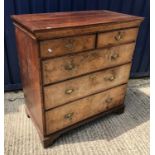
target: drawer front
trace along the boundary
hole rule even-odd
[[[85,119],[110,109],[122,104],[123,103],[126,89],[126,85],[121,85],[123,86],[116,87],[107,91],[90,96],[65,105],[58,108],[56,108],[46,112],[45,114],[46,118],[46,133],[49,134],[57,131],[74,124]]]
[[[41,52],[41,56],[42,58],[49,57],[64,55],[69,53],[73,53],[87,50],[94,49],[95,47],[95,35],[84,35],[86,36],[73,37],[57,39],[49,40],[45,41],[41,41],[40,46]]]
[[[88,52],[81,53],[74,55],[70,55],[66,56],[43,61],[43,85],[48,84],[56,82],[67,79],[84,74],[114,66],[123,64],[131,61],[135,45],[133,42],[132,44],[128,44],[120,46],[113,47],[104,49],[100,49]]]
[[[44,91],[45,109],[55,108],[53,107],[55,107],[66,103],[95,93],[100,92],[107,89],[114,87],[121,84],[127,83],[130,71],[131,65],[132,64],[127,64],[119,67],[114,67],[116,68],[109,69],[91,74],[77,78],[72,80],[68,80],[64,82],[56,84],[49,86],[44,87]]]
[[[136,41],[137,36],[138,32],[138,28],[131,28],[133,29],[128,29],[116,31],[101,33],[98,34],[97,45],[98,48],[104,47],[108,46],[115,45],[122,43],[133,42],[131,41]]]

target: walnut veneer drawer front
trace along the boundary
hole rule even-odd
[[[132,44],[127,44],[110,48],[104,49],[100,49],[87,52],[81,53],[74,55],[70,55],[62,57],[46,60],[42,62],[43,68],[43,74],[44,84],[48,84],[59,81],[67,79],[87,73],[118,65],[130,62],[131,60],[135,45],[134,43],[130,43]]]
[[[136,40],[138,31],[138,28],[134,28],[130,29],[127,29],[114,31],[110,32],[100,33],[98,34],[98,38],[97,47],[104,47],[108,46],[115,45],[122,43],[131,42]]]
[[[46,126],[47,134],[49,134],[55,132],[68,126],[69,126],[94,115],[110,109],[121,104],[122,104],[124,98],[126,87],[126,85],[122,85],[122,86],[117,87],[101,93],[76,101],[69,104],[67,104],[58,108],[56,108],[47,112],[46,113]]]
[[[64,12],[60,13],[33,14],[27,15],[16,15],[12,16],[14,22],[16,34],[19,60],[24,95],[25,97],[26,113],[28,117],[31,117],[37,129],[44,147],[47,147],[53,143],[55,139],[65,132],[68,131],[85,123],[110,113],[116,113],[121,114],[124,110],[124,100],[126,89],[126,85],[128,81],[138,30],[143,18],[104,10],[97,11]]]
[[[95,35],[86,35],[84,36],[72,37],[57,39],[49,40],[45,41],[41,41],[40,45],[41,49],[41,57],[48,57],[64,55],[70,53],[74,53],[87,50],[94,49],[95,47]]]
[[[67,102],[72,101],[79,98],[98,92],[111,88],[124,83],[127,83],[130,71],[131,64],[127,64],[121,66],[110,69],[105,70],[91,74],[77,78],[76,79],[70,80],[50,86],[44,87],[44,94],[45,104],[45,108],[48,109],[61,105]]]

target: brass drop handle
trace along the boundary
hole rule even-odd
[[[110,98],[112,97],[108,98],[104,101],[107,103],[111,103],[112,102],[112,98]]]
[[[115,37],[114,37],[116,41],[121,41],[119,40],[123,39],[124,33],[119,31]]]
[[[71,120],[72,120],[72,118],[74,114],[73,112],[71,113],[69,113],[64,116],[64,119]]]
[[[65,94],[70,94],[74,92],[74,89],[66,89],[65,92]]]
[[[73,70],[75,67],[76,66],[72,63],[68,63],[70,64],[65,65],[64,69],[65,67],[65,70]]]
[[[115,80],[115,76],[113,75],[109,77],[105,77],[104,79],[110,81],[111,81]]]
[[[112,56],[111,54],[111,59],[114,60],[115,60],[120,56],[116,53],[115,52]]]
[[[112,81],[116,78],[114,76],[110,76],[112,77],[108,77],[110,78],[107,80]]]

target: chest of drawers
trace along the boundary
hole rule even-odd
[[[71,129],[111,112],[120,113],[124,111],[124,99],[128,80],[130,72],[132,58],[139,28],[143,18],[107,11],[82,11],[78,12],[72,12],[37,14],[17,15],[13,15],[12,18],[14,22],[17,42],[20,70],[26,104],[26,109],[27,115],[31,117],[37,129],[44,147],[48,146],[59,136],[63,133]]]

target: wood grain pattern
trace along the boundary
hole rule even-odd
[[[89,25],[104,24],[114,22],[124,22],[136,20],[141,20],[144,18],[140,17],[134,16],[118,13],[110,11],[102,10],[98,10],[96,11],[84,11],[72,12],[50,13],[40,14],[20,15],[13,15],[12,17],[15,22],[19,23],[28,30],[32,32],[40,31],[45,30],[56,29],[61,28],[76,27]]]
[[[41,55],[42,58],[49,57],[64,55],[66,54],[79,52],[82,51],[93,49],[95,48],[95,35],[85,35],[83,36],[69,37],[57,39],[41,41],[40,43]]]
[[[40,83],[41,85],[40,68],[40,64],[38,52],[39,47],[37,42],[31,38],[25,33],[16,27],[15,29],[16,33],[16,37],[18,50],[18,54],[20,67],[21,76],[25,100],[26,102],[26,106],[31,114],[31,116],[35,123],[38,128],[43,135],[44,133],[44,116],[42,111],[43,109],[42,104],[42,95],[41,93],[42,89]]]
[[[132,64],[127,64],[117,67],[115,67],[111,69],[105,70],[91,74],[74,79],[70,80],[60,83],[53,85],[49,85],[51,86],[44,87],[44,91],[45,109],[49,109],[64,104],[68,102],[73,101],[82,97],[106,90],[107,89],[114,87],[121,84],[127,83],[129,76],[131,65]]]
[[[94,95],[88,97],[65,105],[58,108],[56,108],[47,112],[46,113],[46,133],[49,134],[50,134],[59,130],[83,120],[92,116],[108,110],[117,106],[118,106],[123,103],[124,98],[126,90],[126,85],[122,85],[122,86],[117,87],[98,94]]]
[[[99,70],[106,68],[115,66],[130,62],[131,60],[135,45],[134,43],[130,43],[132,44],[128,44],[115,47],[111,47],[104,49],[100,49],[92,51],[81,53],[74,55],[70,55],[58,58],[51,59],[43,61],[42,66],[43,64],[43,74],[44,84],[48,84],[59,81],[67,79],[87,73]]]
[[[138,32],[138,28],[133,28],[131,29],[127,29],[123,30],[115,31],[104,33],[100,33],[98,34],[98,38],[97,47],[101,48],[102,47],[110,46],[119,44],[129,42],[136,41]]]

